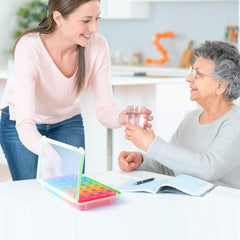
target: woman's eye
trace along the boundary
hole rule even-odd
[[[200,77],[201,75],[197,70],[196,73],[197,77]]]
[[[85,23],[87,23],[85,24],[89,23],[90,20],[86,20],[82,22]]]

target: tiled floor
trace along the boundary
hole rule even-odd
[[[1,163],[0,166],[0,182],[2,182],[6,181],[11,180],[11,177],[8,166],[9,165]]]

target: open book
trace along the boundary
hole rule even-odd
[[[183,193],[188,194],[194,196],[202,196],[215,187],[212,183],[187,175],[179,175],[175,177],[174,177],[169,180],[164,180],[156,179],[152,181],[136,185],[137,180],[131,180],[122,185],[117,188],[118,189],[124,192],[124,191],[133,192],[140,192],[159,193],[163,192],[174,193]]]

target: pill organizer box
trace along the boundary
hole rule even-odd
[[[87,210],[87,209],[114,203],[116,200],[116,190],[108,186],[82,174],[85,154],[84,149],[79,148],[44,137],[42,137],[38,161],[37,180],[49,191],[70,204],[78,210]]]
[[[79,198],[78,202],[66,201],[77,209],[80,210],[84,210],[95,207],[107,204],[114,203],[116,199],[116,192],[113,190],[97,182],[96,181],[85,176],[82,176],[81,183]],[[59,191],[61,191],[70,197],[74,196],[74,198],[76,193],[75,182],[74,184],[75,179],[74,176],[60,176],[62,177],[50,178],[45,180],[47,184],[47,186],[46,186],[51,192],[56,193],[56,189]],[[57,195],[61,197],[62,196],[57,194]],[[66,199],[69,197],[65,198]]]

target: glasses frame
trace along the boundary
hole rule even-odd
[[[202,76],[213,77],[214,77],[214,75],[210,75],[203,73],[200,72],[193,68],[195,67],[191,66],[190,65],[190,69],[193,79],[198,79],[202,77]]]

